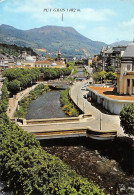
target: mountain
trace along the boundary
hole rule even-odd
[[[48,53],[55,54],[60,49],[63,57],[72,57],[77,56],[75,57],[86,56],[93,56],[94,54],[98,54],[103,46],[106,46],[106,44],[102,42],[97,41],[93,41],[89,39],[77,32],[74,28],[70,27],[52,26],[45,26],[40,28],[36,28],[28,30],[20,30],[15,28],[11,26],[6,25],[2,24],[4,25],[0,25],[0,42],[10,44],[15,44],[19,46],[31,47],[33,49],[37,51],[39,51],[39,49],[43,49],[48,51]]]
[[[122,46],[126,46],[131,43],[132,43],[132,41],[128,41],[122,40],[121,41],[112,43],[113,44],[110,44],[111,47]]]

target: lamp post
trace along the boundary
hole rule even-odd
[[[101,113],[100,114],[100,131],[102,128],[102,123],[101,125],[102,120]]]
[[[83,102],[83,117],[84,119],[84,115],[85,107],[85,102]]]
[[[78,93],[77,95],[77,107],[78,105]]]

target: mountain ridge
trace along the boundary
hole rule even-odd
[[[122,40],[120,41],[114,42],[109,45],[113,47],[118,46],[126,46],[131,43],[133,42],[131,41]]]
[[[78,32],[72,27],[54,26],[49,25],[40,27],[41,28],[34,28],[26,30],[20,30],[8,25],[4,24],[0,25],[0,41],[9,44],[15,44],[19,46],[31,47],[32,49],[36,50],[36,48],[40,48],[45,49],[49,52],[52,53],[57,52],[58,49],[61,49],[63,56],[73,56],[71,57],[78,56],[88,56],[86,57],[92,56],[99,53],[102,47],[108,45],[103,42],[95,41],[94,41],[82,35]]]

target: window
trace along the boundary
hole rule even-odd
[[[134,62],[133,60],[132,67],[132,71],[134,71]]]
[[[130,86],[130,79],[127,79],[128,87]]]
[[[131,65],[129,63],[127,66],[127,71],[130,71],[131,69]]]

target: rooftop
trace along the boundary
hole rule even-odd
[[[94,86],[90,86],[89,88],[97,92],[98,94],[103,95],[109,98],[117,100],[123,100],[134,101],[134,95],[130,96],[125,96],[127,95],[124,96],[118,95],[113,92],[114,88],[107,88]]]
[[[124,52],[122,57],[130,57],[134,58],[134,43],[130,43],[132,44],[129,44]]]

